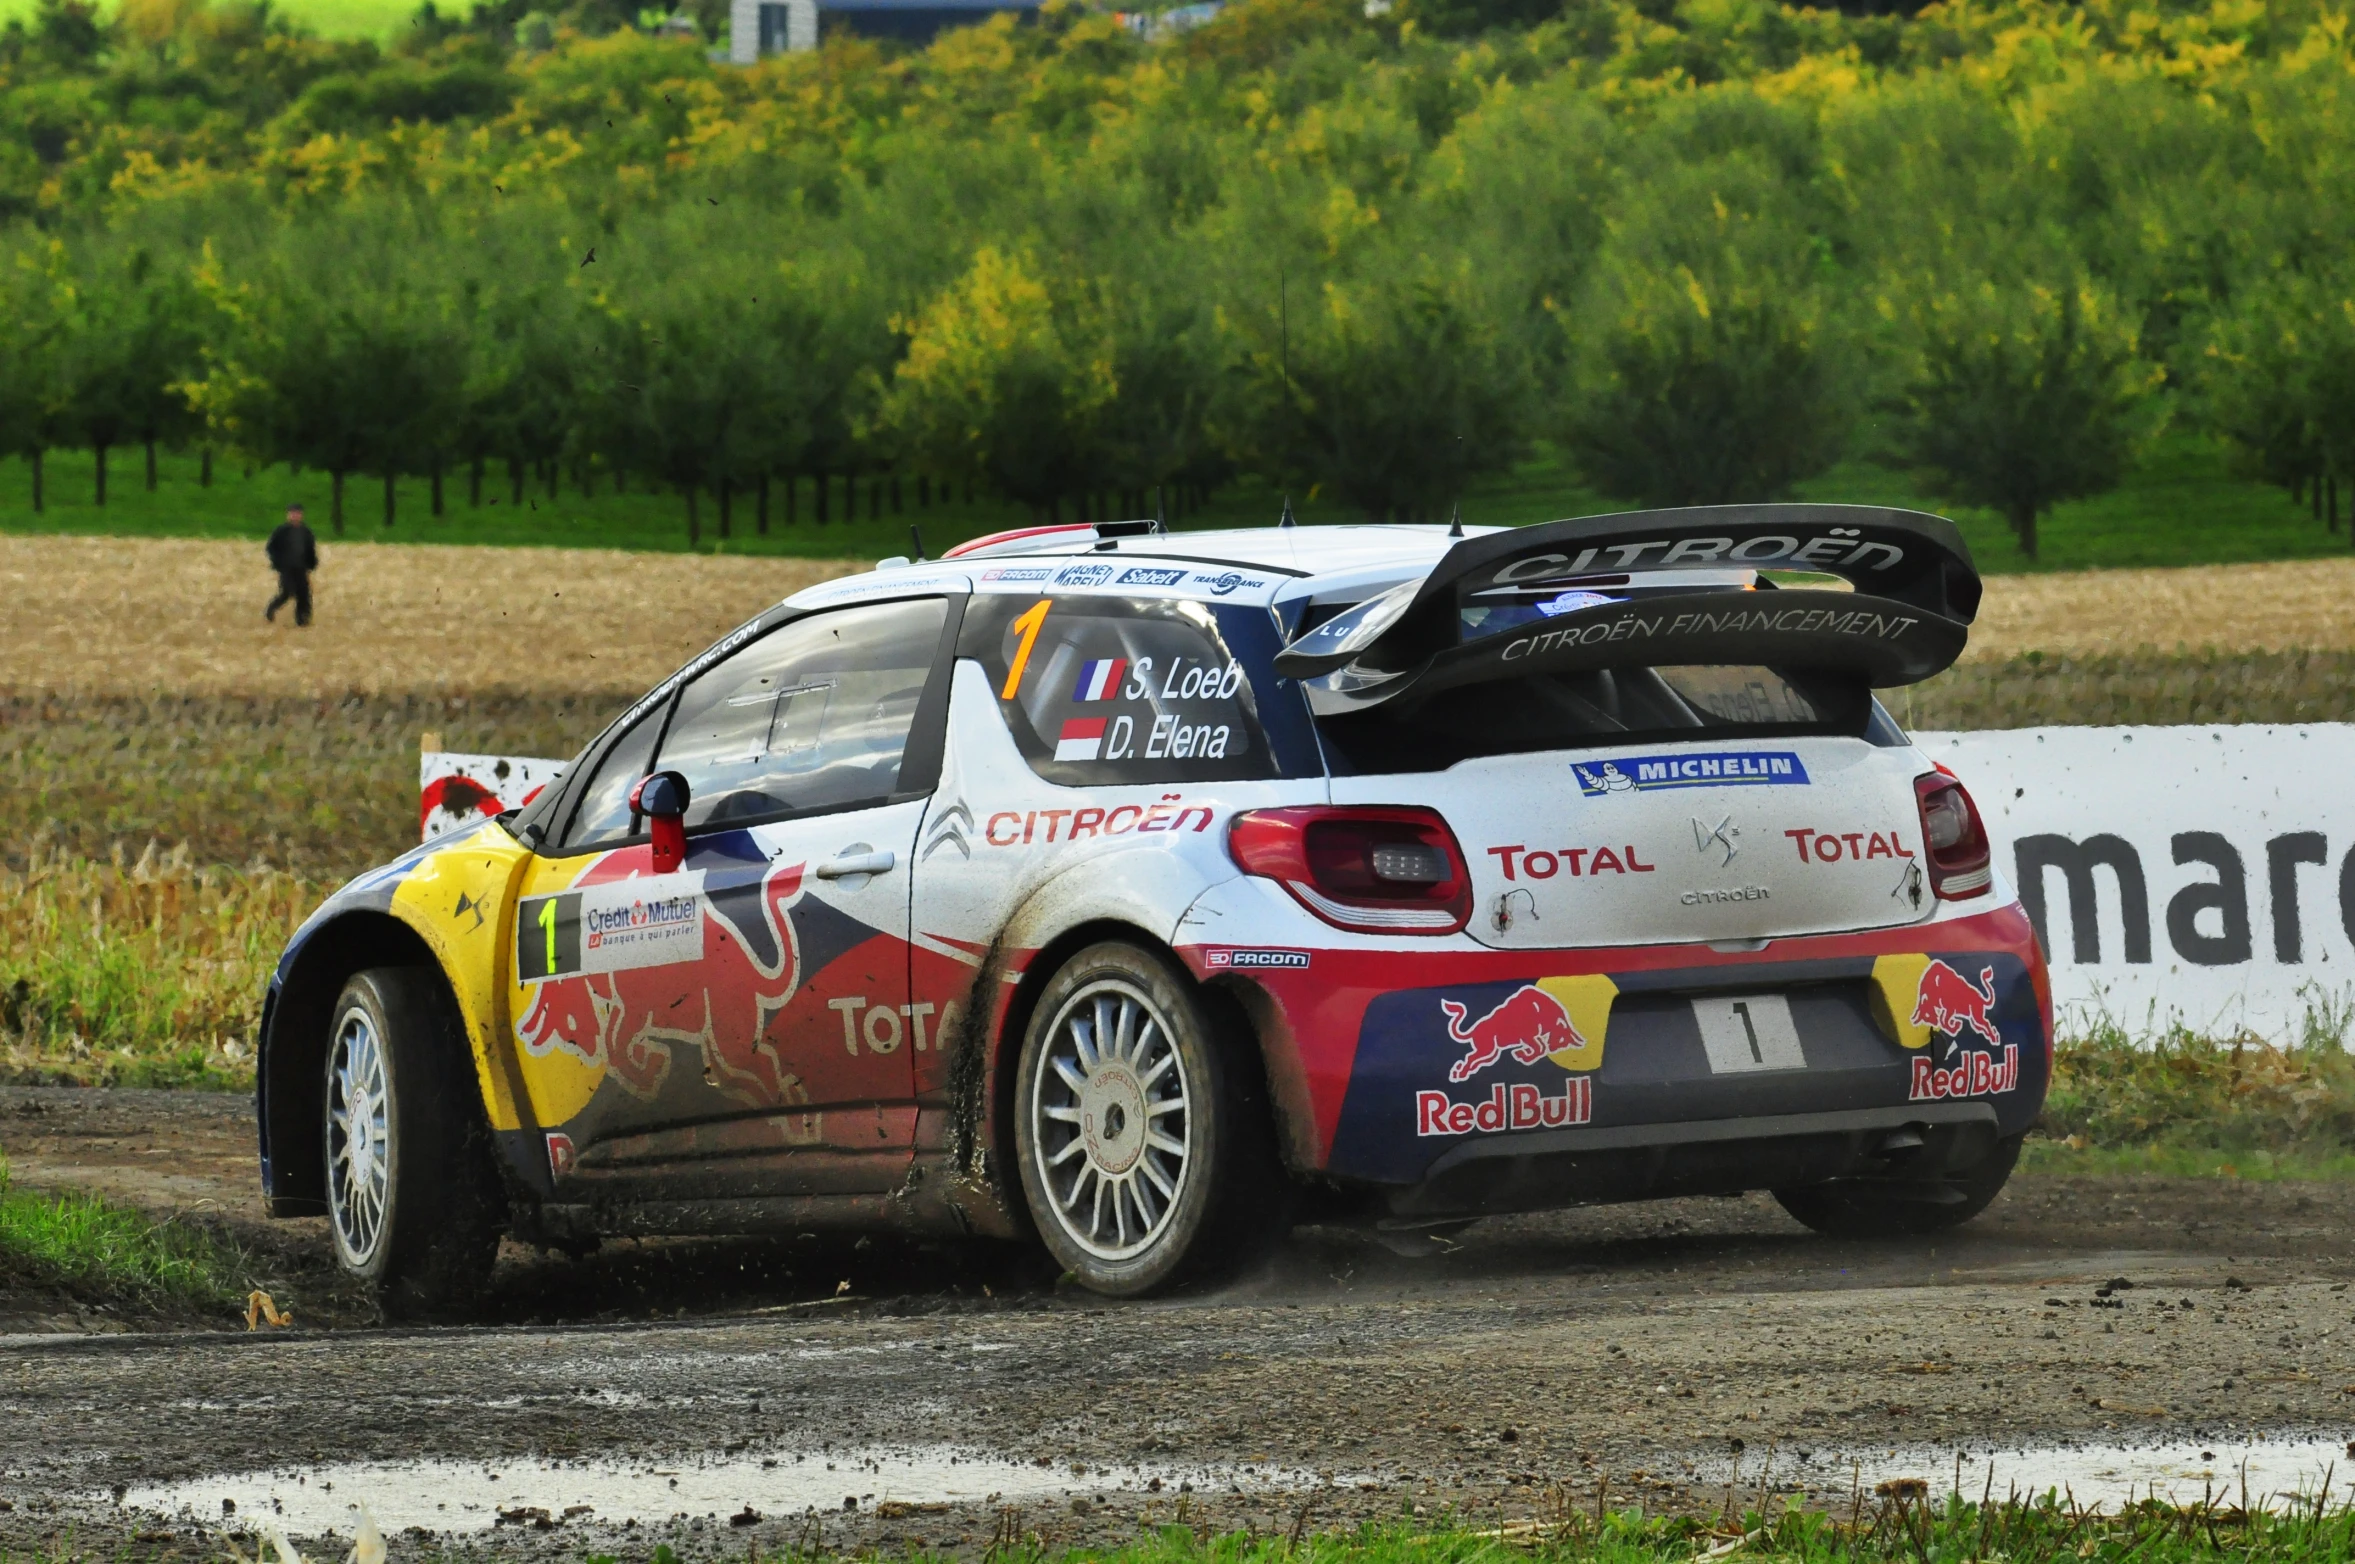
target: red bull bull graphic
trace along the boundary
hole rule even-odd
[[[2002,1047],[2002,1039],[1991,1015],[1996,1001],[1993,966],[1983,967],[1976,985],[1945,961],[1932,959],[1924,970],[1918,986],[1912,1024],[1926,1027],[1956,1041],[1965,1029],[1975,1032],[1990,1048]]]
[[[1565,1076],[1560,1093],[1548,1096],[1535,1083],[1495,1084],[1486,1100],[1475,1102],[1453,1102],[1443,1090],[1423,1090],[1415,1093],[1417,1137],[1520,1131],[1587,1124],[1592,1117],[1592,1077]]]
[[[1440,1003],[1451,1039],[1466,1049],[1465,1055],[1451,1066],[1448,1079],[1459,1084],[1508,1055],[1522,1064],[1534,1064],[1558,1051],[1586,1048],[1586,1042],[1562,1002],[1535,985],[1524,985],[1478,1020],[1466,1022],[1470,1012],[1463,1004],[1443,998]]]
[[[519,910],[518,977],[533,993],[517,1025],[518,1041],[535,1057],[561,1051],[604,1071],[632,1096],[651,1101],[660,1091],[679,1048],[696,1050],[713,1085],[748,1108],[787,1106],[809,1100],[800,1080],[787,1071],[768,1032],[793,999],[801,979],[798,940],[790,910],[803,891],[803,864],[772,865],[761,878],[748,929],[696,890],[691,897],[661,883],[632,894],[627,871],[643,853],[624,852],[599,860],[563,895],[526,899]],[[663,882],[701,878],[664,875]]]

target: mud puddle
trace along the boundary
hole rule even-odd
[[[123,1509],[224,1526],[277,1524],[293,1535],[350,1534],[362,1503],[384,1532],[470,1533],[502,1526],[637,1525],[703,1518],[743,1525],[817,1511],[893,1515],[964,1504],[1023,1503],[1124,1491],[1175,1494],[1198,1487],[1274,1491],[1314,1484],[1313,1475],[1273,1467],[1159,1468],[1014,1462],[939,1445],[605,1462],[592,1460],[414,1461],[339,1464],[211,1476],[173,1484],[129,1488],[118,1500]]]
[[[2153,1444],[2061,1444],[1963,1450],[1879,1450],[1816,1454],[1807,1464],[1775,1476],[1776,1485],[1803,1480],[1818,1494],[1860,1483],[1867,1497],[1884,1481],[1907,1478],[1926,1479],[1935,1498],[1957,1491],[1967,1500],[2039,1497],[2049,1490],[2080,1505],[2111,1509],[2149,1498],[2184,1507],[2210,1501],[2219,1507],[2281,1510],[2326,1499],[2342,1503],[2355,1496],[2355,1444],[2339,1438],[2285,1437],[2255,1440],[2182,1441]]]

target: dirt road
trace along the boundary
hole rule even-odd
[[[2353,1186],[2023,1178],[1977,1224],[1937,1242],[1869,1247],[1812,1238],[1763,1197],[1608,1209],[1481,1223],[1450,1254],[1409,1262],[1345,1231],[1303,1231],[1269,1271],[1220,1296],[1121,1306],[1062,1290],[1021,1253],[844,1241],[617,1247],[581,1263],[516,1254],[502,1262],[498,1326],[443,1331],[320,1330],[264,1337],[175,1334],[12,1336],[0,1356],[0,1551],[138,1541],[142,1551],[196,1550],[239,1473],[276,1466],[297,1528],[354,1497],[455,1527],[489,1520],[468,1494],[499,1495],[525,1525],[472,1534],[471,1546],[557,1557],[669,1541],[691,1556],[806,1542],[981,1549],[1003,1525],[1057,1542],[1130,1536],[1141,1521],[1284,1530],[1410,1510],[1526,1515],[1567,1494],[1715,1506],[1737,1440],[1752,1468],[1773,1450],[1773,1485],[1844,1503],[1857,1456],[2071,1440],[2226,1439],[2272,1430],[2346,1438],[2355,1415]],[[161,1203],[208,1199],[232,1222],[235,1110],[167,1095],[0,1092],[0,1135],[22,1182],[73,1183]],[[962,1484],[923,1464],[950,1450],[1002,1459]],[[298,1320],[334,1320],[333,1296],[298,1296]],[[161,1501],[142,1487],[188,1480],[195,1486]],[[149,1503],[195,1507],[160,1521]]]

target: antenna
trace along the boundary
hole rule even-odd
[[[914,562],[921,563],[926,561],[927,557],[919,526],[911,523],[909,529]]]
[[[1464,535],[1461,518],[1460,501],[1455,503],[1451,510],[1451,520],[1450,529],[1447,535],[1450,539],[1461,539]]]
[[[1282,512],[1277,525],[1280,529],[1293,529],[1296,524],[1288,493],[1283,498]]]

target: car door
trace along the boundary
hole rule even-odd
[[[690,785],[687,858],[676,872],[653,876],[637,842],[610,851],[576,882],[574,907],[536,913],[530,896],[519,910],[519,948],[531,945],[539,922],[572,928],[587,965],[635,963],[597,983],[577,1023],[596,1026],[610,1082],[572,1153],[572,1175],[623,1198],[733,1197],[884,1190],[904,1174],[914,1137],[908,961],[910,847],[938,765],[952,605],[935,597],[860,605],[792,619],[683,683],[643,764],[680,773]],[[601,796],[602,772],[586,789],[584,810]]]

